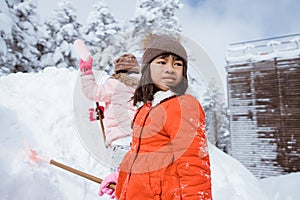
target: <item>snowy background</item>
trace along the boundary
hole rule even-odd
[[[226,48],[232,43],[279,36],[300,33],[299,21],[300,19],[300,13],[298,9],[300,2],[296,0],[228,0],[224,1],[220,0],[180,0],[184,5],[179,9],[175,13],[184,34],[202,45],[212,58],[219,72],[223,79],[223,83],[226,84],[226,74],[224,66],[225,64]],[[138,5],[142,0],[106,0],[105,2],[109,7],[117,21],[125,21],[132,18],[136,15],[135,10]],[[85,0],[83,5],[82,0],[71,0],[78,11],[78,20],[83,24],[85,23],[94,3],[99,2],[99,0]],[[54,3],[61,0],[52,0],[50,3],[43,0],[37,0],[38,4],[38,11],[42,18],[46,19],[50,17],[53,11],[58,6]],[[165,3],[171,2],[169,1],[162,1]],[[159,17],[155,20],[159,21]]]
[[[97,194],[99,185],[83,178],[44,162],[37,164],[31,161],[26,154],[26,145],[24,146],[25,140],[29,147],[44,156],[101,178],[105,177],[111,171],[104,164],[95,160],[85,149],[82,144],[74,122],[73,101],[73,95],[78,71],[68,69],[59,69],[50,67],[39,73],[18,73],[0,77],[0,91],[1,95],[0,102],[1,127],[0,142],[0,175],[1,179],[0,186],[0,200],[18,200],[23,199],[38,200],[42,199],[57,200],[77,200],[110,199],[109,197],[98,198]],[[213,193],[214,200],[299,200],[298,187],[300,183],[300,173],[294,173],[283,176],[269,178],[258,180],[236,160],[210,145],[210,152],[212,165]]]
[[[7,200],[28,199],[32,200],[47,199],[75,200],[100,199],[97,195],[99,185],[43,162],[35,163],[28,159],[24,142],[41,155],[102,178],[111,172],[104,164],[94,159],[84,147],[74,122],[73,98],[77,75],[76,64],[78,60],[71,46],[75,38],[81,37],[88,43],[90,48],[95,54],[97,66],[101,65],[106,72],[111,72],[111,59],[120,53],[137,47],[132,43],[128,46],[124,45],[124,41],[134,41],[138,35],[130,35],[140,28],[154,26],[179,30],[201,44],[212,58],[225,84],[225,54],[227,45],[234,42],[296,33],[300,33],[299,25],[300,15],[297,9],[298,2],[291,0],[262,0],[243,1],[193,0],[183,0],[184,6],[179,8],[180,0],[142,0],[106,1],[112,8],[116,17],[110,13],[110,9],[104,5],[103,1],[91,0],[83,1],[75,0],[71,2],[63,1],[0,0],[0,61],[1,73],[6,74],[11,71],[33,71],[38,73],[17,73],[0,77],[0,125],[1,129],[0,138],[0,199]],[[213,196],[215,200],[269,200],[299,200],[300,196],[297,190],[300,183],[300,173],[292,173],[287,175],[258,180],[236,160],[212,146],[210,148],[212,165],[213,187]],[[117,32],[122,33],[120,38],[111,37]],[[150,9],[154,4],[159,5],[159,9]],[[137,9],[136,3],[147,6]],[[168,8],[166,13],[161,11]],[[179,15],[172,15],[178,11]]]

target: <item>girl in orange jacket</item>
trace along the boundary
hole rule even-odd
[[[176,39],[169,35],[152,35],[151,39],[143,55],[142,62],[142,75],[138,87],[135,92],[133,97],[134,103],[138,108],[132,123],[133,129],[132,139],[130,151],[126,154],[120,166],[115,195],[120,200],[143,200],[152,199],[172,200],[176,199],[193,200],[212,200],[210,163],[208,152],[207,141],[205,133],[205,114],[200,104],[194,96],[184,94],[188,86],[187,75],[187,54],[184,48]]]

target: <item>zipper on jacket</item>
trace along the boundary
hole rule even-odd
[[[129,177],[130,177],[132,172],[132,168],[138,156],[138,154],[140,150],[141,141],[141,137],[143,132],[143,130],[145,126],[146,121],[149,116],[150,113],[152,109],[152,107],[150,107],[149,111],[147,113],[143,122],[142,127],[140,132],[138,141],[138,145],[135,157],[134,157],[130,170]],[[141,109],[140,109],[135,117],[135,119],[133,120],[135,120]],[[134,123],[134,121],[132,122]]]
[[[153,108],[151,104],[150,103],[150,108],[146,115],[144,120],[142,126],[139,136],[138,145],[135,157],[133,160],[132,165],[130,169],[129,177],[131,176],[132,168],[138,156],[138,154],[140,150],[141,138],[144,127],[147,119],[150,113],[154,107]],[[133,130],[134,123],[136,119],[142,108],[142,107],[139,109],[138,109],[135,115],[133,120],[132,121],[131,127]],[[163,100],[158,104],[160,104],[173,98],[178,97],[175,95],[172,96],[167,98]],[[148,104],[144,104],[144,106],[148,107]]]

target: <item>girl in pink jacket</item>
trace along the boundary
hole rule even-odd
[[[81,72],[81,80],[82,90],[85,96],[90,100],[97,102],[104,102],[105,104],[104,115],[105,117],[103,121],[105,128],[106,146],[116,148],[128,148],[131,138],[131,131],[130,124],[136,109],[134,107],[131,99],[139,80],[140,67],[135,56],[131,54],[125,54],[114,61],[114,73],[104,84],[97,84],[92,71],[92,64],[93,60],[90,56],[89,61],[85,62],[81,59],[79,63],[79,67]]]

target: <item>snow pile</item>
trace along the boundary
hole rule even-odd
[[[74,123],[73,104],[73,95],[77,72],[69,69],[46,68],[44,71],[36,74],[30,73],[25,74],[21,73],[0,77],[0,90],[1,94],[0,103],[1,127],[0,144],[0,175],[1,179],[0,188],[0,199],[6,200],[25,199],[35,200],[44,199],[80,200],[89,199],[99,199],[97,194],[99,185],[95,183],[45,163],[36,164],[29,161],[25,154],[23,142],[25,139],[30,147],[36,150],[40,154],[75,168],[102,178],[109,174],[110,170],[95,160],[87,152],[81,143]],[[259,181],[237,161],[210,145],[212,169],[214,200],[222,200],[227,199],[236,200],[269,200],[265,193],[276,194],[282,199],[282,195],[288,192],[291,200],[296,199],[296,188],[292,191],[284,190],[276,178],[273,185],[267,183],[274,179],[264,180],[266,191],[262,190]],[[296,183],[297,179],[293,175],[287,176],[284,183],[291,179]],[[110,199],[108,196],[101,199]],[[281,194],[279,188],[283,190]]]
[[[0,78],[1,91],[0,106],[1,123],[0,148],[1,153],[0,158],[1,165],[0,170],[1,177],[0,190],[0,199],[6,200],[29,199],[33,200],[44,199],[78,200],[87,199],[98,199],[98,184],[87,180],[46,163],[35,164],[29,162],[25,155],[24,149],[23,140],[27,140],[29,147],[37,150],[39,154],[46,156],[57,161],[99,177],[103,177],[111,171],[99,165],[85,150],[80,141],[74,126],[72,104],[74,85],[77,73],[76,71],[70,71],[66,69],[46,68],[43,72],[36,74],[29,73],[25,74],[19,73]]]
[[[299,191],[300,178],[300,174],[299,172],[297,173],[293,173],[277,177],[273,177],[267,178],[261,180],[261,186],[265,189],[266,193],[270,194],[271,195],[270,199],[275,200],[296,200],[300,199],[298,189]]]
[[[258,188],[259,182],[241,163],[221,151],[214,146],[210,146],[211,150],[210,152],[211,158],[212,181],[213,189],[213,195],[214,199],[218,199],[220,200],[224,199],[237,200],[267,200],[269,199],[264,191],[259,187]]]

